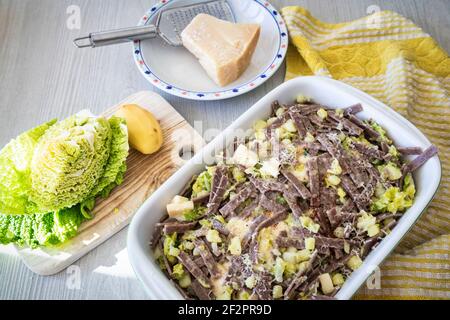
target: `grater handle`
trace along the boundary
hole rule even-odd
[[[156,25],[147,25],[143,26],[127,28],[98,32],[91,33],[86,37],[82,37],[74,39],[75,46],[79,48],[92,47],[92,48],[97,47],[115,44],[128,42],[138,40],[148,39],[156,37],[158,33]]]

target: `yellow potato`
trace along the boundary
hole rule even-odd
[[[129,138],[129,142],[132,147],[144,154],[151,154],[157,152],[161,147],[163,143],[163,137],[161,128],[158,122],[151,112],[135,104],[122,105],[116,112],[115,115],[125,119],[127,123]]]

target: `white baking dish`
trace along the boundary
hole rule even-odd
[[[340,82],[327,78],[315,77],[301,77],[288,81],[273,90],[260,100],[210,143],[160,187],[142,206],[136,214],[131,223],[128,234],[128,248],[129,258],[136,274],[143,284],[150,298],[157,299],[182,299],[182,297],[162,272],[153,257],[149,244],[153,231],[153,227],[164,214],[166,205],[184,186],[193,176],[203,170],[205,165],[201,161],[215,152],[225,139],[229,141],[236,129],[249,129],[255,120],[267,118],[271,111],[271,101],[278,100],[282,103],[292,102],[299,93],[310,97],[317,102],[330,107],[342,108],[357,103],[361,103],[365,110],[357,115],[364,119],[373,118],[387,130],[397,146],[419,146],[424,149],[431,145],[429,141],[414,125],[379,101],[360,91]],[[432,199],[439,185],[441,176],[441,167],[439,159],[436,155],[413,174],[418,188],[414,204],[403,216],[392,232],[367,257],[361,267],[350,276],[341,290],[337,294],[337,299],[350,299],[374,269],[385,259],[424,211]]]

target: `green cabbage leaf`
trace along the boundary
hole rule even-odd
[[[99,196],[104,198],[108,197],[112,189],[123,182],[125,172],[127,168],[126,163],[126,159],[128,155],[129,148],[128,139],[128,131],[126,125],[125,120],[121,118],[113,116],[113,117],[109,119],[110,126],[112,133],[111,148],[109,157],[105,166],[103,175],[99,180],[97,184],[81,205],[81,211],[84,217],[88,218],[92,217],[88,209],[86,210],[93,201]]]
[[[35,148],[31,164],[31,178],[32,186],[29,198],[38,206],[38,213],[44,213],[72,207],[87,198],[103,175],[105,166],[109,157],[111,146],[111,129],[108,121],[102,117],[94,117],[86,112],[81,112],[56,124],[47,130],[41,138]]]
[[[80,225],[85,219],[81,213],[79,205],[70,208],[61,210],[57,212],[52,212],[44,214],[14,215],[0,215],[0,243],[5,244],[14,243],[20,246],[27,246],[31,248],[35,248],[39,246],[55,246],[65,242],[76,235]]]
[[[106,163],[102,177],[99,180],[97,184],[93,189],[88,197],[90,198],[94,198],[98,196],[107,197],[112,189],[123,182],[124,175],[127,168],[126,165],[126,159],[128,155],[129,148],[128,139],[128,133],[125,120],[121,118],[113,116],[109,121],[112,134],[111,148],[109,157]]]

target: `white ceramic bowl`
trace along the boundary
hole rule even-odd
[[[343,83],[323,77],[299,77],[283,84],[273,90],[254,105],[170,178],[146,201],[136,214],[131,223],[128,234],[128,248],[129,258],[136,274],[143,284],[149,296],[154,299],[178,299],[182,298],[156,264],[149,246],[153,231],[153,227],[164,214],[166,205],[172,197],[176,195],[190,179],[205,168],[201,161],[211,155],[223,141],[231,141],[226,137],[232,137],[235,129],[249,129],[255,120],[267,118],[271,111],[271,101],[278,100],[282,103],[292,102],[299,93],[310,97],[317,102],[334,108],[342,108],[357,103],[361,103],[365,110],[357,115],[363,119],[372,118],[385,128],[397,146],[418,146],[424,149],[430,146],[430,142],[413,124],[385,105],[366,94]],[[350,299],[375,268],[385,259],[424,211],[432,199],[439,185],[441,176],[441,167],[439,159],[436,155],[414,173],[417,189],[415,201],[412,207],[407,210],[394,229],[366,258],[362,266],[351,275],[336,296],[339,299]]]
[[[254,89],[269,79],[281,65],[286,54],[288,43],[288,38],[286,26],[279,12],[265,0],[227,0],[234,14],[237,23],[258,23],[261,27],[261,34],[249,67],[236,81],[224,87],[218,87],[208,76],[195,57],[183,47],[172,47],[158,37],[154,39],[134,42],[133,55],[139,69],[145,78],[154,86],[170,94],[189,99],[200,100],[216,100],[234,97]],[[163,10],[199,2],[194,0],[163,0],[156,4],[141,18],[139,25],[155,24],[159,13]]]

